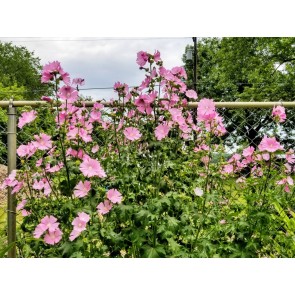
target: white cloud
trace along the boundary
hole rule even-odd
[[[156,50],[160,51],[166,68],[183,65],[181,59],[186,45],[192,43],[192,39],[183,37],[177,38],[96,38],[0,38],[0,41],[7,42],[11,41],[16,45],[26,46],[30,51],[34,51],[35,55],[40,57],[42,65],[54,60],[60,61],[64,70],[70,73],[72,78],[79,77],[86,79],[83,88],[112,87],[116,81],[124,82],[132,86],[139,85],[144,78],[144,72],[139,70],[136,60],[136,55],[138,51],[143,50],[152,53]],[[80,92],[84,95],[90,95],[96,98],[110,98],[114,95],[112,90],[89,90]]]

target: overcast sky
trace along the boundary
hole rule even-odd
[[[142,37],[136,38],[47,38],[0,38],[0,42],[11,42],[16,45],[20,45],[24,46],[35,53],[35,56],[40,57],[42,65],[55,60],[59,60],[65,71],[69,72],[72,78],[80,77],[85,79],[85,85],[80,88],[96,88],[111,87],[118,81],[126,83],[131,86],[139,85],[144,78],[144,72],[139,70],[139,66],[136,64],[137,52],[142,50],[152,53],[156,50],[160,51],[165,67],[169,69],[175,66],[183,65],[181,58],[187,44],[193,44],[192,37],[166,38],[157,37],[153,38]],[[81,90],[81,94],[93,97],[95,99],[108,99],[114,97],[114,93],[112,89],[109,90]]]

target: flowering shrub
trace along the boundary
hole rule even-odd
[[[258,147],[241,146],[239,152],[229,156],[222,141],[226,128],[213,100],[205,98],[200,99],[196,113],[187,108],[187,101],[197,101],[197,92],[187,89],[185,82],[186,74],[183,67],[165,68],[159,52],[152,54],[142,51],[137,54],[137,63],[146,75],[140,86],[131,89],[127,84],[116,82],[114,88],[118,98],[110,101],[111,109],[96,101],[92,108],[88,108],[78,96],[78,87],[85,80],[78,78],[71,80],[69,74],[63,70],[59,62],[55,61],[44,66],[41,81],[52,85],[56,97],[43,97],[51,111],[51,120],[55,127],[48,135],[46,130],[40,130],[30,141],[18,147],[17,154],[22,160],[22,169],[12,172],[4,182],[1,188],[12,187],[18,198],[18,208],[22,213],[23,217],[18,239],[19,256],[32,257],[230,257],[293,256],[295,252],[294,242],[295,228],[291,226],[294,202],[294,171],[295,155],[293,150],[286,151],[276,138],[277,126],[286,120],[284,107],[274,107],[272,114],[274,121],[270,135],[265,135]],[[18,124],[18,128],[27,128],[37,117],[37,111],[22,113]]]

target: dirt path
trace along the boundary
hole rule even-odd
[[[7,176],[7,166],[0,164],[0,185]],[[7,189],[1,190],[0,188],[0,205],[4,204],[6,203],[7,193]]]

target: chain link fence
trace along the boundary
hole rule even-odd
[[[287,148],[294,148],[295,136],[295,112],[293,108],[286,109],[287,120],[278,126],[276,124],[271,117],[271,108],[253,108],[249,109],[245,108],[237,109],[220,108],[218,111],[223,118],[227,133],[224,137],[224,142],[226,147],[230,153],[236,152],[239,147],[252,145],[255,149],[259,144],[264,135],[273,136],[273,132],[275,131],[277,139]]]
[[[227,151],[229,155],[235,152],[240,148],[251,145],[257,147],[264,135],[268,132],[273,132],[277,127],[276,135],[280,141],[287,148],[294,148],[295,136],[295,102],[217,102],[216,105],[218,112],[223,118],[227,132],[223,138]],[[16,154],[16,148],[22,144],[29,142],[36,133],[40,133],[53,134],[55,126],[53,125],[55,114],[51,109],[47,107],[45,102],[27,101],[0,101],[0,164],[7,166],[7,173],[20,167],[21,163]],[[14,198],[8,189],[8,243],[15,240],[15,205]],[[38,111],[38,115],[35,121],[24,129],[20,129],[16,126],[21,112],[31,110],[32,107]],[[272,106],[282,105],[286,107],[287,120],[278,127],[273,121],[271,117]],[[188,108],[197,108],[197,103],[189,103]],[[17,110],[16,115],[8,115],[11,109]],[[103,144],[94,133],[93,136],[98,144]],[[14,249],[9,253],[9,257],[15,257]],[[89,100],[85,106],[92,106],[94,102]],[[16,142],[10,146],[9,142]]]
[[[243,102],[232,102],[227,104],[226,102],[219,102],[218,112],[223,118],[227,132],[223,138],[226,147],[229,153],[233,153],[237,151],[239,147],[249,145],[257,147],[261,140],[263,135],[275,128],[275,124],[271,117],[271,106],[281,104],[286,106],[287,120],[282,124],[280,124],[279,129],[276,135],[280,141],[287,148],[294,148],[295,136],[295,110],[292,106],[292,103],[287,104],[282,102],[276,103],[269,102],[269,105],[258,106],[254,101],[251,105]],[[38,116],[33,125],[24,129],[17,129],[17,146],[24,144],[31,140],[34,134],[43,132],[50,134],[54,128],[47,119],[54,114],[49,114],[49,108],[43,105],[39,105],[36,109],[38,112]],[[0,105],[0,164],[7,166],[7,153],[8,149],[7,140],[7,123],[8,121],[7,110]],[[30,103],[28,100],[28,106],[17,107],[17,118],[24,110],[31,110]],[[19,167],[20,163],[19,158],[17,161],[17,167]],[[226,108],[221,106],[226,104]],[[95,140],[99,141],[98,136]]]

